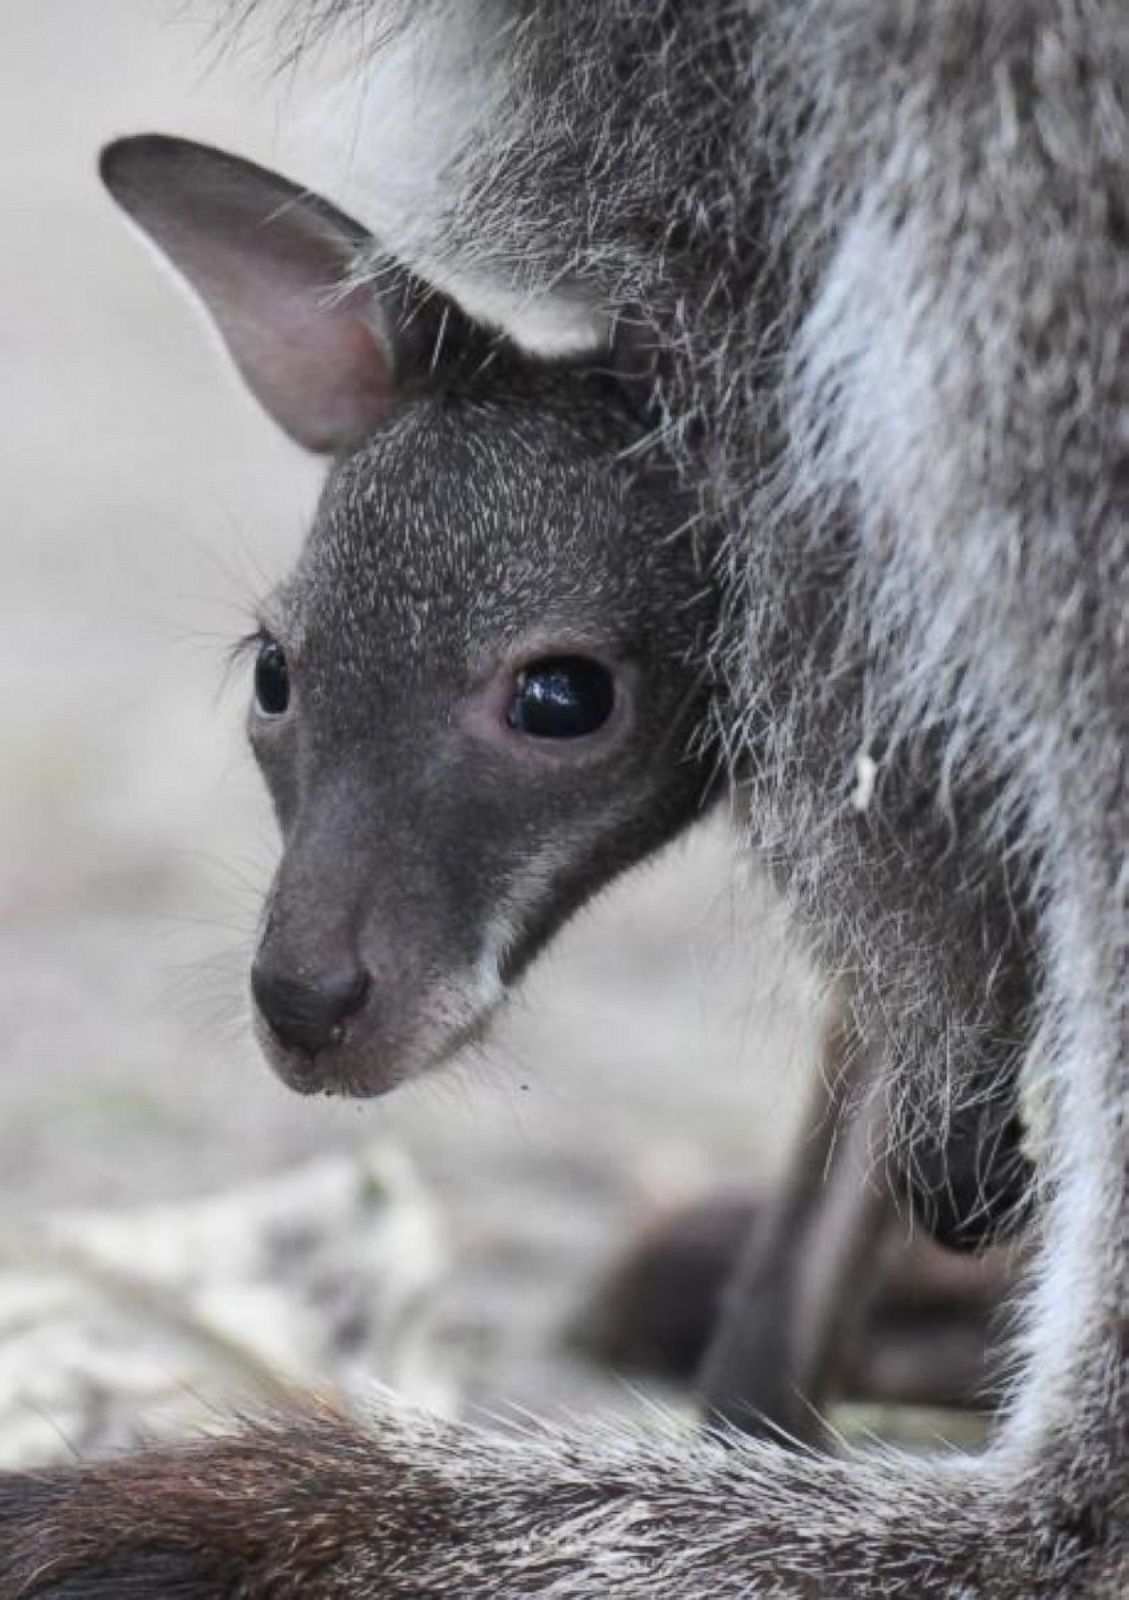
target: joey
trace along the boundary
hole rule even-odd
[[[379,1093],[446,1060],[485,1028],[507,990],[554,931],[596,890],[690,824],[719,794],[717,732],[727,712],[712,652],[724,587],[714,533],[658,446],[644,405],[646,345],[634,331],[587,356],[537,358],[467,317],[456,303],[388,258],[361,225],[281,177],[223,152],[152,134],[109,146],[101,167],[112,194],[201,297],[253,394],[295,441],[330,458],[326,487],[297,569],[266,602],[248,649],[255,661],[250,739],[274,800],[284,846],[252,975],[257,1027],[268,1059],[302,1092]],[[993,1133],[1011,1102],[995,1088],[964,1117],[954,1112],[947,1145],[916,1153],[909,1170],[934,1172],[918,1197],[922,1217],[946,1237],[974,1243],[1006,1222],[1022,1192],[1013,1151]],[[1001,1150],[999,1176],[982,1154]],[[949,1177],[960,1172],[959,1207]]]

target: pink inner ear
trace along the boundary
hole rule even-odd
[[[265,291],[260,283],[257,296],[242,303],[238,311],[229,301],[226,316],[218,311],[211,295],[206,296],[242,375],[265,408],[297,442],[313,451],[331,454],[358,442],[388,418],[394,401],[395,377],[391,345],[380,326],[380,310],[370,293],[358,289],[337,300],[329,288],[312,291],[276,284]]]
[[[319,216],[305,212],[300,202],[276,209],[264,222],[221,198],[204,197],[175,217],[139,217],[200,294],[247,384],[267,411],[301,446],[329,454],[351,446],[380,425],[392,410],[395,382],[393,343],[376,292],[360,287],[342,295],[340,285],[350,267],[350,242],[326,234]]]

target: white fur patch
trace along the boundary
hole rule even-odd
[[[856,811],[863,813],[869,810],[874,796],[878,774],[878,767],[873,758],[864,750],[860,750],[855,759],[855,787],[851,796],[851,804]]]
[[[499,282],[491,283],[437,261],[421,274],[451,295],[473,319],[502,330],[527,351],[549,359],[589,353],[608,347],[612,324],[607,314],[578,294],[561,290],[535,297]]]

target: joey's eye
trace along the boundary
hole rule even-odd
[[[280,645],[273,638],[266,636],[261,643],[256,660],[254,679],[255,699],[258,710],[264,715],[270,717],[281,716],[288,709],[290,698],[290,686],[289,671],[285,655]]]
[[[531,663],[518,674],[515,693],[507,714],[508,726],[521,733],[538,739],[572,739],[592,734],[606,722],[614,707],[615,687],[611,673],[598,662],[579,656],[546,657]]]

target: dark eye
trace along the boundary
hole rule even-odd
[[[528,736],[543,739],[572,739],[592,734],[606,722],[612,711],[615,699],[614,681],[609,671],[597,662],[579,656],[562,656],[543,659],[532,663],[519,673],[515,693],[506,718],[510,727]]]
[[[290,698],[289,672],[285,655],[280,645],[272,638],[266,636],[261,643],[256,660],[254,679],[256,705],[263,716],[278,717],[287,711]]]

